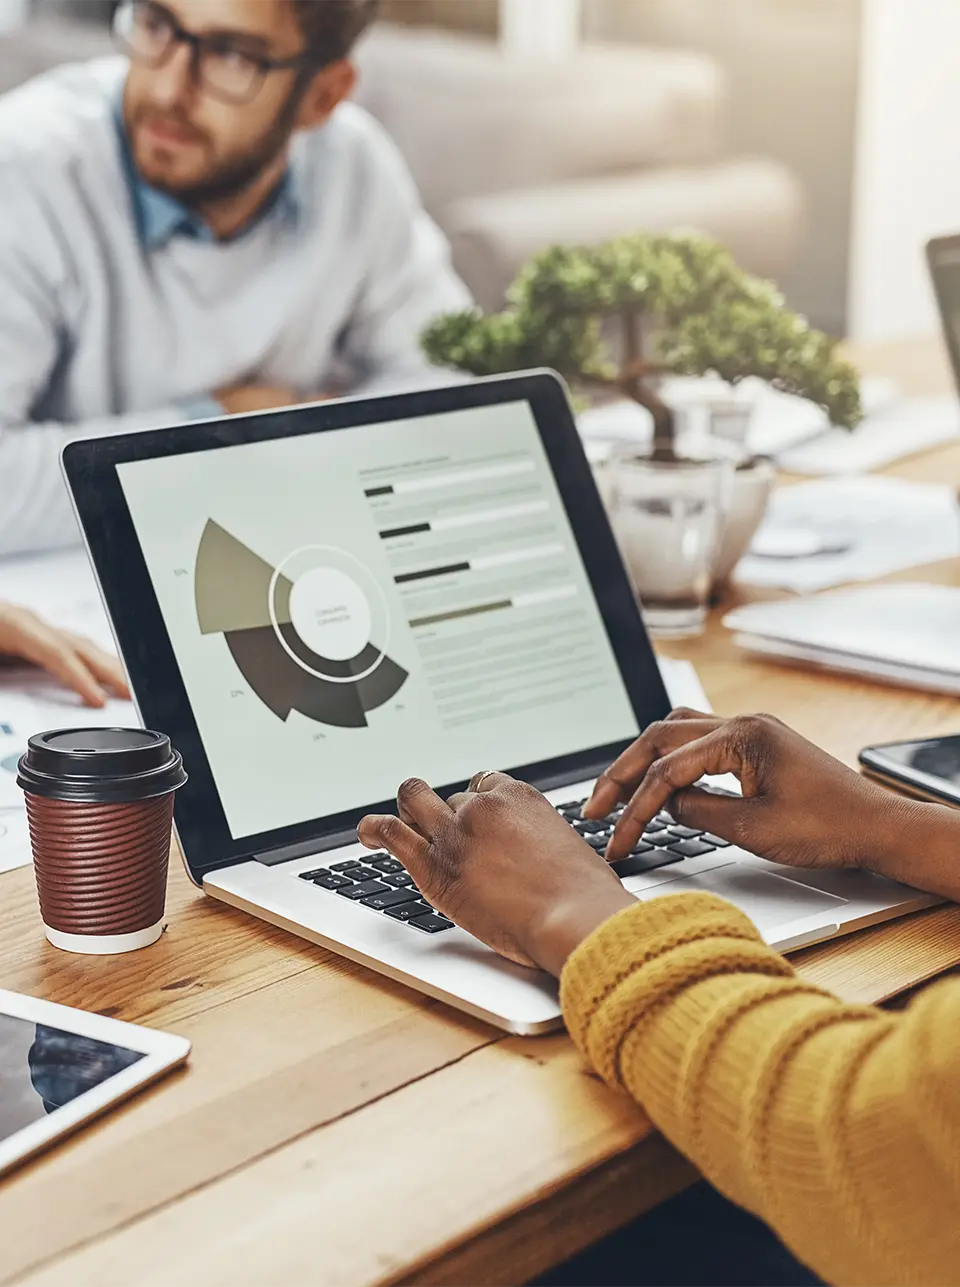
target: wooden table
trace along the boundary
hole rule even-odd
[[[190,1066],[50,1155],[9,1177],[0,1189],[0,1281],[78,1287],[245,1284],[518,1283],[559,1261],[688,1184],[693,1173],[629,1101],[607,1090],[581,1062],[567,1038],[513,1039],[200,895],[176,867],[169,890],[170,929],[156,946],[125,958],[80,958],[58,952],[44,942],[29,869],[0,876],[0,980],[10,988],[184,1033],[195,1043]],[[958,702],[837,677],[819,677],[742,658],[714,619],[703,639],[670,651],[694,660],[716,709],[727,714],[746,708],[773,711],[850,763],[865,742],[957,729]],[[960,907],[932,910],[801,954],[801,971],[850,999],[880,1001],[960,963]],[[874,354],[870,364],[920,388],[946,387],[945,367],[930,343]],[[906,463],[895,471],[905,477],[960,480],[959,445]],[[922,572],[960,583],[960,562]]]

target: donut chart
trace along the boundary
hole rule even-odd
[[[318,544],[291,550],[275,568],[211,518],[207,520],[197,551],[194,588],[198,625],[202,635],[221,634],[251,690],[275,716],[285,721],[293,710],[318,723],[345,728],[366,728],[368,713],[392,700],[409,675],[387,655],[391,622],[382,589],[365,565],[340,547]]]

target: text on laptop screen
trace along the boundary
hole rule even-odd
[[[232,836],[236,840],[390,798],[403,778],[416,774],[437,785],[461,780],[481,769],[534,763],[636,736],[638,725],[530,408],[516,402],[121,464],[118,473]]]

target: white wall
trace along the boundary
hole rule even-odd
[[[581,24],[580,0],[499,0],[501,46],[508,55],[547,61],[560,61],[570,56],[579,43]]]
[[[25,19],[28,7],[28,0],[0,0],[0,30],[7,30],[20,26]]]
[[[849,321],[851,337],[860,341],[883,341],[937,330],[937,316],[924,265],[923,244],[930,236],[960,231],[960,0],[863,0],[863,38],[852,239]]]

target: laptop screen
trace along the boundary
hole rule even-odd
[[[117,472],[232,837],[237,840],[392,797],[401,779],[414,774],[436,784],[467,778],[479,769],[537,762],[635,737],[638,724],[529,404],[516,400],[373,424],[120,463]]]

